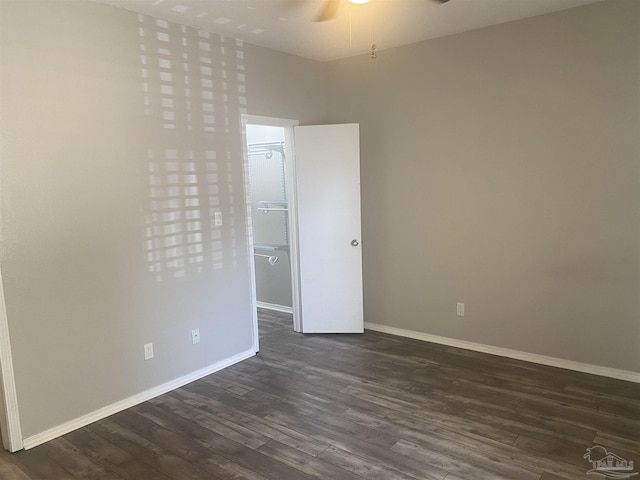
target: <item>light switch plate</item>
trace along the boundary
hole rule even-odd
[[[153,343],[148,343],[144,345],[144,356],[145,360],[148,360],[154,357],[153,347]]]

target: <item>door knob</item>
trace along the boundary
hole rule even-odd
[[[357,247],[359,244],[358,240],[354,239],[349,243],[354,247]]]

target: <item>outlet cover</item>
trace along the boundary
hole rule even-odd
[[[192,343],[195,344],[199,343],[200,341],[200,333],[198,328],[192,330]]]
[[[154,357],[153,347],[153,343],[148,343],[144,345],[144,356],[145,360],[148,360]]]
[[[457,303],[457,316],[464,317],[465,315],[465,307],[464,303]]]

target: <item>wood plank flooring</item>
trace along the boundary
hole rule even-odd
[[[261,351],[258,356],[33,449],[15,454],[0,453],[0,480],[72,479],[141,480],[145,479],[206,480],[404,479],[447,480],[563,480],[594,478],[585,474],[592,467],[583,457],[587,448],[598,444],[640,467],[640,385],[371,332],[360,335],[304,335],[292,333],[290,315],[260,310]]]

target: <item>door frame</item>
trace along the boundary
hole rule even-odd
[[[13,452],[23,449],[23,442],[19,412],[17,395],[9,330],[1,271],[0,272],[0,428],[2,431],[2,440],[4,449]]]
[[[251,287],[251,299],[254,328],[254,351],[259,352],[259,340],[257,310],[256,278],[255,269],[253,229],[253,217],[251,203],[249,164],[246,130],[246,124],[279,127],[284,129],[285,139],[285,190],[288,202],[289,246],[289,252],[291,271],[293,326],[294,331],[300,332],[302,327],[300,292],[300,284],[297,206],[297,194],[295,184],[295,164],[293,127],[299,125],[299,120],[254,115],[248,114],[241,114],[243,146],[243,160],[245,199],[247,228],[247,242]]]

